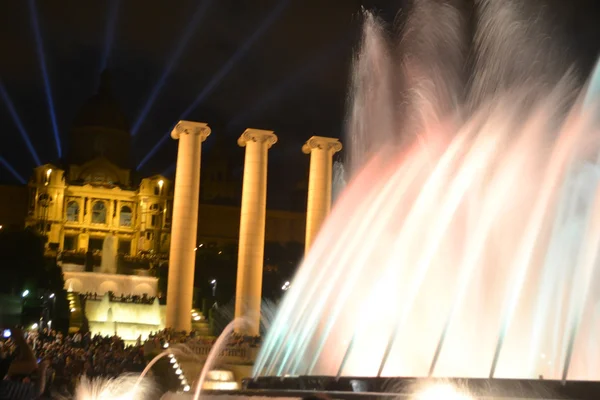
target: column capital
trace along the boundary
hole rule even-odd
[[[317,136],[313,136],[303,145],[302,150],[304,154],[309,154],[315,149],[330,150],[334,153],[339,152],[342,148],[342,143],[338,139],[334,138],[325,137]]]
[[[266,143],[269,148],[276,143],[278,139],[274,132],[272,131],[249,128],[244,131],[240,137],[237,142],[240,147],[244,147],[249,141],[256,142],[261,142]]]
[[[211,131],[210,127],[206,123],[190,121],[180,120],[174,128],[171,133],[171,137],[176,140],[179,139],[182,134],[191,134],[200,135],[202,143],[210,135]]]

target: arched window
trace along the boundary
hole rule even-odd
[[[91,223],[105,224],[106,222],[106,207],[103,201],[98,201],[93,204],[92,211],[92,215],[91,219],[92,219]]]
[[[128,206],[122,206],[120,210],[120,226],[130,227],[132,224],[132,209]]]
[[[66,218],[68,222],[78,222],[79,218],[79,204],[75,201],[71,201],[67,203],[66,212]]]

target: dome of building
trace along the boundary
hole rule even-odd
[[[105,70],[101,76],[100,84],[97,93],[87,100],[76,117],[71,131],[69,156],[68,157],[69,164],[81,165],[99,157],[105,158],[112,163],[122,168],[131,169],[131,138],[127,121],[112,92],[110,73]]]
[[[105,70],[101,75],[100,84],[97,93],[86,101],[76,117],[74,123],[74,127],[101,127],[129,132],[129,128],[127,121],[113,95],[111,77],[109,71]]]

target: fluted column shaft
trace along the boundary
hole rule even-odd
[[[244,335],[255,336],[259,335],[265,233],[268,150],[278,140],[274,132],[255,129],[247,129],[238,140],[239,145],[246,148],[244,169],[239,242],[235,313],[236,321],[235,332]]]
[[[333,154],[341,150],[342,146],[338,139],[316,136],[312,136],[305,144],[302,149],[305,154],[310,154],[310,163],[308,193],[307,206],[307,216],[305,238],[305,253],[307,253],[312,245],[322,225],[330,211],[332,199],[332,158]]]
[[[191,331],[191,311],[193,299],[193,293],[195,258],[194,248],[196,247],[201,159],[201,149],[202,143],[211,132],[207,124],[187,121],[180,121],[174,129],[171,135],[173,139],[179,140],[174,195],[168,278],[166,326],[179,331]]]

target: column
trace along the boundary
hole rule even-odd
[[[267,171],[268,151],[272,145],[277,142],[277,136],[271,131],[252,129],[247,129],[238,140],[238,145],[242,147],[246,146],[244,169],[241,209],[240,229],[236,291],[235,316],[237,321],[234,328],[236,333],[244,335],[255,336],[259,335],[260,311],[261,304],[266,208]]]
[[[78,249],[82,250],[87,251],[89,246],[89,236],[88,232],[85,229],[79,234],[78,239],[79,243],[78,244]]]
[[[332,158],[333,154],[341,150],[342,146],[338,139],[325,137],[313,136],[303,145],[302,150],[305,154],[310,154],[310,161],[306,225],[305,240],[305,254],[308,252],[331,208],[332,196]]]
[[[84,204],[85,213],[83,221],[85,225],[90,225],[91,223],[91,218],[93,202],[93,198],[87,197],[85,197]]]
[[[180,121],[173,130],[171,134],[172,138],[179,141],[176,169],[172,231],[172,238],[170,246],[170,251],[168,281],[166,326],[179,331],[191,331],[191,311],[193,299],[193,293],[195,258],[194,249],[196,245],[201,159],[201,144],[207,138],[211,131],[207,124],[188,121]]]
[[[120,228],[121,208],[121,200],[117,200],[116,207],[115,218],[114,216],[113,224],[115,227]]]
[[[107,217],[106,224],[109,229],[114,226],[114,224],[113,220],[114,220],[113,216],[115,213],[115,206],[114,201],[112,198],[108,200],[107,215]]]
[[[85,213],[84,215],[86,199],[85,197],[81,198],[78,198],[77,200],[79,207],[78,220],[76,221],[80,224],[82,224],[84,223]]]

